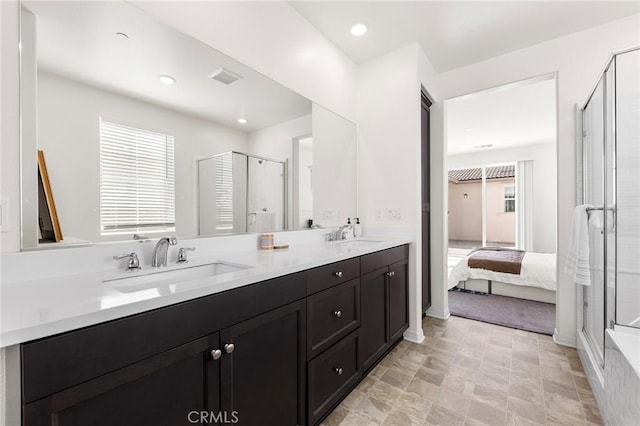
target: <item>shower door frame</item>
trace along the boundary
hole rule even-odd
[[[197,163],[229,154],[236,154],[245,156],[247,160],[246,176],[247,188],[245,196],[245,207],[248,207],[249,201],[248,187],[249,179],[249,173],[248,160],[250,157],[282,164],[283,168],[283,224],[283,231],[291,230],[288,227],[289,214],[288,207],[288,201],[289,197],[288,190],[288,181],[289,177],[288,168],[289,163],[288,159],[283,160],[279,160],[252,154],[232,150],[216,154],[196,160]],[[198,234],[200,237],[200,205],[197,206],[198,216]],[[199,178],[196,187],[197,195],[201,191]],[[248,233],[247,228],[248,224],[245,224],[245,231],[242,233]],[[225,233],[217,235],[228,235],[231,233]]]
[[[605,234],[603,241],[603,257],[602,262],[604,267],[603,280],[603,297],[604,323],[601,331],[604,339],[608,328],[613,329],[617,323],[617,271],[618,267],[617,260],[618,229],[616,225],[617,207],[617,176],[618,172],[616,114],[617,99],[616,86],[616,59],[618,55],[640,50],[638,46],[632,47],[615,51],[611,54],[592,89],[586,101],[580,109],[580,144],[579,151],[582,161],[581,191],[582,203],[587,200],[586,185],[588,169],[585,151],[585,142],[584,115],[587,108],[602,81],[603,87],[602,136],[602,195],[603,205],[598,207],[603,207],[603,227]],[[614,223],[613,229],[614,243],[614,290],[613,294],[614,300],[611,307],[608,303],[608,270],[609,262],[608,255],[607,220],[609,207],[613,212],[612,216]],[[584,289],[581,289],[582,301],[582,332],[588,341],[591,351],[596,353],[600,367],[604,368],[606,355],[606,351],[603,345],[601,354],[593,350],[594,344],[588,330],[585,329],[586,317],[584,308],[586,303]],[[609,159],[607,153],[607,142],[608,128],[607,115],[611,111],[611,133],[612,153],[613,157],[611,182],[608,181],[607,170],[607,163]],[[608,88],[607,73],[610,69],[613,73],[612,87]],[[613,97],[609,105],[607,97],[610,91]],[[608,202],[608,195],[611,191],[611,206]]]

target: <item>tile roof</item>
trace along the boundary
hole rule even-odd
[[[482,168],[472,168],[470,169],[449,170],[449,179],[455,181],[463,181],[482,180]],[[494,166],[486,168],[486,179],[492,179],[515,177],[515,165],[507,165],[505,166]]]

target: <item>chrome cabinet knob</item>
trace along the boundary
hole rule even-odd
[[[339,272],[335,272],[334,275],[339,278],[342,278],[343,276],[343,272],[341,271],[337,271]]]
[[[235,346],[233,343],[229,343],[224,345],[224,349],[227,354],[229,354],[233,352],[235,348]]]
[[[334,370],[335,373],[340,376],[341,375],[343,374],[343,369],[340,367],[335,367]]]
[[[386,276],[390,277],[394,277],[395,273],[394,271],[389,271],[391,272],[387,272],[386,275]]]
[[[335,317],[340,318],[342,316],[342,312],[339,310],[335,311],[334,310],[333,314]]]
[[[219,349],[215,349],[211,351],[210,354],[214,361],[215,360],[219,360],[222,355],[222,351]]]

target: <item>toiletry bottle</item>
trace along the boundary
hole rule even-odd
[[[349,218],[347,219],[346,232],[346,239],[352,239],[355,237],[353,225],[351,223],[351,219]]]
[[[360,222],[359,218],[355,218],[356,222],[354,226],[354,235],[357,239],[358,238],[362,236],[362,226],[360,223]]]

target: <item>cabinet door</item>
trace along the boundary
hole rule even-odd
[[[201,411],[219,411],[219,375],[220,361],[212,359],[210,352],[218,347],[219,337],[217,333],[183,345],[116,371],[52,395],[24,406],[23,421],[24,426],[54,425],[59,426],[91,426],[190,425],[190,419],[197,419]]]
[[[388,279],[389,320],[390,338],[391,343],[401,338],[403,333],[408,327],[408,273],[407,275],[408,264],[407,259],[393,264],[389,266]]]
[[[365,372],[372,366],[387,349],[389,345],[389,330],[387,322],[388,311],[387,297],[386,274],[388,269],[385,267],[369,273],[361,277],[361,320],[359,348],[360,354],[359,358],[362,364],[362,371]]]
[[[222,379],[222,410],[231,416],[235,416],[241,425],[279,425],[284,426],[304,423],[304,408],[306,381],[305,368],[306,357],[305,324],[306,313],[304,300],[271,311],[223,330],[220,335],[223,352],[221,369]]]

